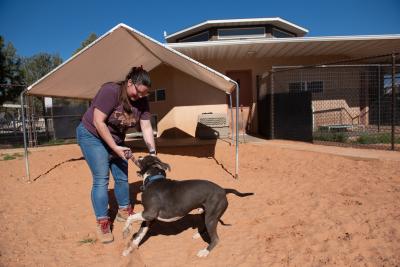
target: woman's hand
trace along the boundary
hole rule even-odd
[[[133,157],[133,155],[130,149],[131,148],[120,146],[115,146],[113,149],[113,150],[117,156],[125,160],[127,160]]]

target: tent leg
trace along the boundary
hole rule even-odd
[[[232,95],[233,94],[229,93],[229,106],[231,113],[231,133],[232,145],[234,142],[234,127],[233,122],[234,122],[232,103]]]
[[[29,163],[28,156],[27,140],[26,131],[25,111],[25,107],[24,98],[26,90],[24,90],[20,95],[21,109],[22,121],[22,125],[24,144],[24,155],[25,161],[26,177],[28,178],[28,182],[31,182],[30,177]]]
[[[239,86],[237,82],[235,82],[236,86],[236,136],[235,159],[235,179],[238,179],[239,177],[239,124],[238,126],[239,118]]]

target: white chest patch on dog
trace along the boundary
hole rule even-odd
[[[171,222],[176,221],[182,218],[183,217],[176,217],[165,219],[166,218],[157,217],[158,220],[165,222]]]

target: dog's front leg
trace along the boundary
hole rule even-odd
[[[150,222],[146,221],[145,222],[145,226],[142,226],[139,230],[137,234],[134,239],[130,242],[129,242],[128,246],[123,252],[123,256],[127,256],[134,248],[138,248],[139,245],[141,241],[149,230]]]
[[[138,221],[145,221],[145,220],[142,215],[142,212],[140,212],[129,216],[126,221],[123,231],[123,238],[126,238],[129,234],[131,229],[130,227],[133,222]]]

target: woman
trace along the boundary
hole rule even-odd
[[[116,219],[118,221],[124,221],[132,212],[129,195],[128,172],[128,159],[133,157],[130,149],[124,145],[125,134],[128,128],[135,127],[139,121],[145,142],[151,155],[156,153],[152,127],[150,120],[151,116],[147,96],[151,83],[148,72],[141,67],[133,67],[126,76],[125,80],[117,83],[110,82],[102,85],[82,119],[81,123],[77,128],[77,140],[80,147],[93,176],[91,195],[92,204],[97,221],[97,235],[99,240],[104,243],[112,242],[114,238],[110,229],[110,219],[108,213],[108,195],[109,171],[110,169],[115,181],[114,193],[119,207]]]

